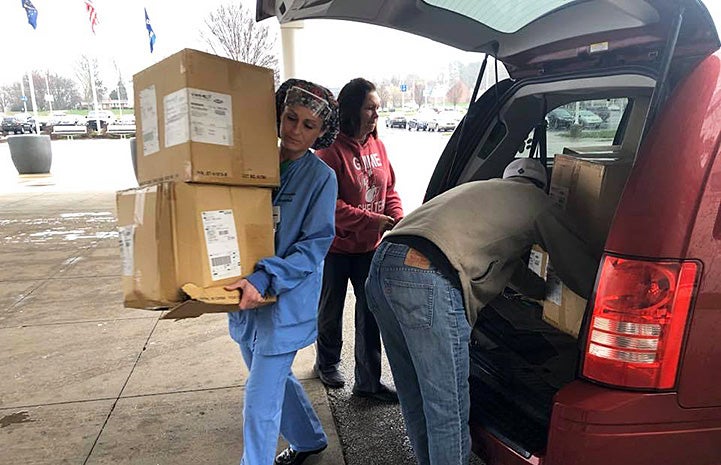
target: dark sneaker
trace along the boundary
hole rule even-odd
[[[323,384],[328,387],[333,388],[341,388],[345,385],[345,381],[341,373],[336,368],[331,371],[324,372],[320,370],[318,366],[314,366],[314,370]]]
[[[327,448],[327,445],[324,446],[318,449],[310,451],[296,451],[289,447],[285,449],[276,457],[274,461],[274,465],[299,465],[303,463],[309,456],[321,453],[321,452]]]
[[[357,397],[372,399],[373,400],[384,403],[398,403],[399,401],[396,391],[381,384],[379,391],[371,392],[358,390],[354,388],[352,394]]]

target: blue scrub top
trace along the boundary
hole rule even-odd
[[[317,312],[322,282],[323,261],[333,240],[335,232],[335,208],[337,196],[337,181],[334,171],[309,151],[281,173],[281,185],[274,195],[272,204],[280,210],[279,222],[276,226],[275,239],[276,255],[259,260],[254,272],[247,279],[264,295],[277,296],[277,302],[260,308],[229,313],[229,327],[231,338],[240,343],[255,343],[255,352],[264,355],[275,355],[298,350],[313,343],[317,336]]]

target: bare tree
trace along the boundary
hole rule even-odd
[[[53,74],[48,75],[50,92],[54,99],[54,103],[53,104],[55,109],[69,109],[76,108],[81,102],[81,97],[77,89],[76,85],[71,78],[70,78]]]
[[[278,80],[278,58],[275,53],[276,47],[276,37],[267,24],[260,24],[256,22],[250,10],[240,2],[223,4],[209,14],[205,20],[205,27],[200,34],[212,53],[239,61],[269,68],[274,70],[276,81]]]
[[[90,73],[92,68],[97,93],[97,97],[99,101],[106,95],[106,89],[100,77],[97,59],[92,59],[83,54],[76,64],[75,69],[75,76],[80,86],[81,94],[84,102],[88,103],[93,102],[91,79]]]
[[[460,80],[458,80],[449,89],[446,94],[446,98],[455,108],[457,104],[468,99],[470,93],[467,85]]]
[[[383,84],[380,85],[378,88],[378,94],[381,104],[381,108],[388,108],[389,104],[391,100],[391,88],[389,84]]]
[[[14,98],[14,89],[12,85],[7,85],[0,88],[0,113],[5,113],[10,111]]]
[[[426,86],[424,82],[420,81],[415,82],[413,90],[414,100],[419,109],[423,105],[424,101],[425,94],[425,90]]]

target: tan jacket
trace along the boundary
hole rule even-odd
[[[453,267],[458,271],[463,291],[467,317],[472,326],[475,322],[478,311],[503,291],[512,278],[527,277],[528,272],[522,258],[534,243],[541,245],[548,253],[555,270],[563,282],[573,291],[585,298],[589,296],[594,284],[598,261],[589,251],[587,245],[576,233],[564,212],[554,205],[544,192],[522,178],[512,178],[505,180],[498,179],[466,183],[437,196],[405,217],[388,235],[408,235],[424,237],[434,243],[446,256]]]

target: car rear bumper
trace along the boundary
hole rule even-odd
[[[635,465],[669,465],[676,464],[695,465],[721,463],[721,408],[686,409],[679,405],[676,393],[645,393],[624,391],[602,387],[583,381],[576,381],[563,388],[556,396],[549,433],[548,447],[544,463],[550,465],[581,463],[588,465],[597,465],[613,463],[631,463]]]
[[[721,463],[721,407],[696,409],[682,408],[678,403],[676,393],[644,393],[624,391],[603,387],[579,380],[567,385],[556,395],[549,431],[547,450],[527,459],[518,454],[480,428],[471,426],[474,449],[490,465],[519,465],[523,464],[556,465],[580,464],[591,465],[625,464],[642,465],[705,465]]]

